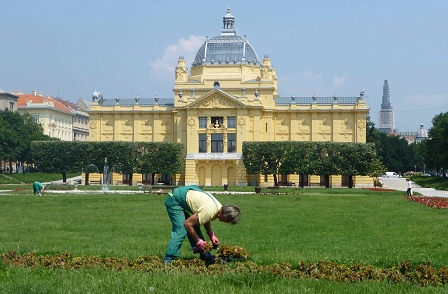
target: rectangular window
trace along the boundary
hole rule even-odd
[[[211,141],[211,152],[216,153],[222,153],[223,151],[223,134],[212,134]]]
[[[227,118],[228,128],[236,128],[236,117],[229,117]]]
[[[207,141],[207,135],[205,134],[199,134],[199,153],[206,153],[207,149],[207,144],[206,139]]]
[[[199,128],[206,128],[207,126],[207,118],[205,117],[199,117]]]
[[[10,102],[9,105],[10,103],[10,109],[8,110],[13,111],[14,111],[14,102]]]
[[[35,114],[34,117],[35,122],[38,123],[39,123],[39,115],[37,114]]]
[[[228,141],[227,152],[230,153],[236,152],[236,134],[228,134],[227,137]]]
[[[216,128],[220,128],[223,123],[223,117],[211,117],[211,124]]]

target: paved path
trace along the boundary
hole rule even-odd
[[[73,183],[73,181],[77,180],[81,180],[81,176],[76,176],[78,177],[68,178],[66,179],[66,183],[74,184]],[[58,181],[45,182],[42,184],[50,184],[48,183],[55,184],[63,184],[63,180],[56,180]]]
[[[401,191],[406,191],[407,187],[406,178],[400,177],[402,178],[392,178],[380,177],[380,182],[384,184],[383,185],[384,188],[393,189]],[[444,197],[448,198],[448,191],[438,190],[433,189],[435,188],[424,188],[413,182],[412,181],[412,186],[413,192],[417,192],[424,196],[429,196]]]

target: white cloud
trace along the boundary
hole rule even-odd
[[[289,93],[295,93],[296,96],[311,96],[315,94],[322,97],[325,96],[332,96],[336,93],[339,93],[339,95],[343,95],[344,88],[347,78],[345,77],[334,77],[331,81],[324,77],[324,75],[319,73],[315,73],[308,69],[303,72],[297,75],[291,75],[279,76],[280,86],[281,95],[292,95]]]
[[[185,58],[187,67],[190,67],[195,55],[205,40],[205,36],[190,35],[187,39],[182,38],[175,44],[167,46],[163,53],[162,57],[148,63],[151,70],[157,73],[168,74],[174,74],[175,66],[176,68],[179,56],[183,56]]]
[[[320,74],[316,74],[308,70],[307,70],[301,74],[302,77],[308,80],[317,81],[322,80],[323,76]]]
[[[335,87],[339,87],[343,85],[345,83],[346,79],[345,77],[334,77],[333,80],[333,82],[331,86]]]
[[[413,95],[408,95],[406,96],[406,100],[410,103],[417,105],[435,106],[439,106],[441,105],[446,106],[448,102],[448,94],[432,94],[428,95],[422,94],[411,94]]]

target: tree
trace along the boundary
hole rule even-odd
[[[285,155],[283,162],[279,169],[279,173],[284,174],[295,174],[300,175],[300,184],[303,188],[303,184],[305,181],[305,176],[313,173],[313,158],[315,144],[312,142],[288,142],[289,146],[288,151]]]
[[[76,148],[74,148],[77,143],[75,142],[59,141],[55,142],[43,141],[33,141],[31,145],[33,160],[37,165],[39,170],[43,172],[58,172],[62,174],[63,182],[66,182],[67,177],[67,173],[81,172],[81,168],[78,162],[79,154],[76,153]]]
[[[439,170],[442,169],[444,177],[446,172],[445,171],[448,167],[448,112],[446,113],[441,113],[435,116],[432,121],[433,126],[429,129],[428,134],[429,140],[427,140],[426,145],[427,149],[425,153],[426,154],[425,158],[432,166]]]
[[[1,145],[7,145],[3,152],[1,159],[9,161],[10,165],[10,169],[12,172],[12,162],[32,163],[31,154],[31,141],[36,140],[53,140],[48,136],[44,135],[42,126],[36,122],[32,116],[28,113],[21,114],[17,112],[6,110],[0,113],[0,117],[2,121],[3,128],[7,128],[9,131],[2,131],[3,135],[9,134],[5,140],[2,140],[3,144]]]
[[[279,173],[279,169],[287,153],[287,148],[284,146],[289,142],[243,142],[243,163],[245,164],[247,173],[254,174],[273,175],[274,181],[274,185],[278,187],[278,181],[277,176]]]
[[[341,174],[345,175],[349,175],[349,188],[353,188],[353,176],[358,175],[374,177],[374,185],[376,188],[377,182],[377,178],[386,172],[386,168],[381,162],[378,156],[376,147],[375,147],[374,143],[361,144],[353,143],[349,143],[342,146],[342,156],[344,159],[343,164],[341,168]]]
[[[57,142],[48,142],[36,141],[32,143],[32,155],[33,160],[38,166],[39,170],[46,172],[61,172],[64,183],[66,179],[66,173],[71,172],[80,172],[84,171],[86,174],[86,185],[88,182],[88,174],[92,172],[104,173],[106,165],[111,172],[130,174],[131,175],[135,172],[144,172],[149,171],[153,173],[164,173],[168,174],[181,173],[183,167],[182,144],[178,143],[158,142],[81,142],[77,141],[69,142],[65,141]],[[132,178],[129,178],[129,184],[132,185]]]
[[[0,119],[0,159],[10,162],[10,168],[12,168],[11,163],[13,161],[18,157],[18,151],[17,147],[19,144],[19,137],[17,133],[10,127],[9,123],[5,121],[1,116]]]
[[[380,141],[379,148],[377,144],[378,154],[381,160],[386,167],[390,171],[401,172],[403,173],[410,170],[414,170],[418,162],[417,154],[415,144],[408,144],[407,140],[399,137],[395,135],[387,135],[381,132],[380,137]]]
[[[136,171],[142,174],[152,174],[151,182],[154,183],[154,178],[155,174],[172,174],[181,173],[183,168],[183,162],[184,160],[182,151],[183,145],[179,143],[163,142],[139,142],[136,148],[138,156],[137,157],[137,164]]]
[[[378,164],[379,160],[374,144],[327,142],[243,142],[243,160],[248,174],[270,174],[274,175],[274,184],[277,185],[275,174],[283,174],[318,175],[326,177],[327,188],[329,186],[329,175],[346,175],[350,176],[349,187],[353,186],[352,176],[359,175],[370,175],[374,169],[381,170]]]

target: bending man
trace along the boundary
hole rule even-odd
[[[46,188],[43,184],[37,181],[33,182],[33,187],[34,195],[39,194],[39,196],[43,196]]]
[[[204,238],[200,229],[200,225],[203,225],[215,248],[219,245],[219,241],[212,230],[211,221],[218,219],[222,222],[233,224],[238,223],[241,217],[239,208],[234,205],[228,205],[222,206],[220,202],[212,195],[203,191],[194,185],[174,189],[172,193],[168,193],[165,202],[166,208],[172,224],[171,238],[169,242],[164,261],[168,263],[174,258],[179,257],[182,243],[187,235],[194,253],[200,253],[200,258],[208,264],[214,263],[214,257],[208,252],[204,253],[202,249],[205,243]]]

